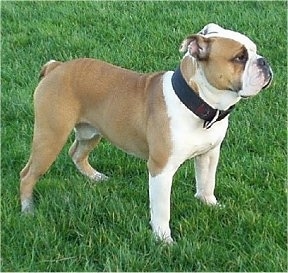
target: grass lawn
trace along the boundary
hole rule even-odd
[[[1,123],[1,271],[287,271],[287,187],[286,183],[287,97],[287,36],[286,5],[285,1],[195,2],[63,2],[7,2],[1,1],[1,86],[2,92]],[[192,160],[185,163],[174,176],[171,227],[176,244],[168,247],[154,242],[149,225],[148,178],[145,162],[127,155],[103,141],[91,157],[92,164],[112,178],[108,182],[96,185],[77,172],[67,153],[73,135],[53,166],[37,185],[35,193],[37,209],[35,216],[21,217],[18,192],[20,171],[28,159],[33,129],[33,92],[37,84],[40,67],[50,59],[65,60],[81,57],[95,57],[130,69],[146,72],[175,69],[181,58],[178,48],[183,39],[189,34],[197,32],[210,21],[226,27],[245,33],[257,43],[259,52],[270,60],[275,76],[272,87],[253,99],[240,102],[230,118],[230,127],[223,145],[217,176],[216,196],[224,206],[220,208],[211,208],[203,205],[194,198],[195,184]]]

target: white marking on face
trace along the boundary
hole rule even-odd
[[[212,23],[204,27],[200,33],[201,34],[206,32],[208,34],[204,34],[205,37],[220,37],[225,38],[232,39],[244,45],[248,51],[256,52],[257,48],[254,42],[253,42],[246,36],[238,32],[233,31],[231,30],[225,29],[216,24]]]
[[[243,74],[242,85],[242,90],[239,91],[239,95],[245,97],[253,96],[260,92],[262,89],[266,84],[265,76],[263,72],[259,67],[257,64],[257,59],[261,57],[257,55],[256,53],[254,57],[249,57],[248,63],[247,61],[246,66]]]

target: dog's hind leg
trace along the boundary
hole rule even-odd
[[[25,213],[33,212],[33,204],[32,200],[33,196],[33,189],[40,176],[44,174],[55,160],[66,142],[69,135],[74,128],[77,117],[77,111],[71,111],[71,109],[58,103],[46,103],[50,101],[59,101],[59,92],[44,89],[43,86],[39,86],[34,95],[35,115],[34,132],[30,157],[28,162],[21,172],[20,175],[20,195],[22,210]]]
[[[33,189],[40,176],[44,174],[55,160],[58,154],[59,154],[67,139],[71,130],[60,128],[56,126],[52,129],[42,123],[41,127],[35,127],[32,149],[29,161],[23,169],[20,174],[20,194],[22,210],[23,213],[29,213],[33,212]]]
[[[84,123],[80,123],[75,128],[75,140],[69,150],[69,154],[71,157],[77,168],[80,172],[88,177],[93,180],[98,181],[103,181],[108,179],[108,177],[101,173],[97,171],[90,165],[88,157],[90,152],[96,147],[100,140],[101,136],[94,127],[90,126],[91,125]]]

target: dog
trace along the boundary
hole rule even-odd
[[[75,130],[75,140],[69,150],[69,154],[79,171],[94,181],[107,180],[106,176],[93,168],[88,161],[89,154],[103,137],[121,149],[140,158],[146,159],[149,172],[149,194],[152,231],[156,237],[166,243],[173,242],[169,225],[170,217],[170,196],[173,175],[185,160],[195,157],[196,189],[195,197],[210,205],[217,205],[217,200],[214,195],[215,177],[220,151],[220,147],[228,128],[228,117],[237,102],[244,98],[252,97],[270,85],[273,75],[272,70],[265,58],[257,54],[256,45],[246,36],[237,32],[223,28],[211,22],[196,34],[188,36],[181,44],[180,50],[184,55],[177,70],[163,72],[144,74],[118,67],[99,60],[85,58],[72,60],[65,62],[51,61],[44,65],[41,72],[41,79],[34,93],[34,104],[35,114],[34,133],[30,158],[20,174],[20,189],[22,213],[33,212],[33,189],[40,176],[44,174],[55,160],[73,129]]]

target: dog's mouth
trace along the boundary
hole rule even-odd
[[[243,99],[247,99],[251,97],[251,96],[240,95],[241,98]]]
[[[267,88],[271,85],[273,77],[273,74],[271,70],[269,70],[268,77],[267,76],[267,81],[262,88],[262,89],[266,89]]]
[[[247,99],[256,95],[261,91],[268,88],[271,84],[273,79],[273,73],[270,67],[266,67],[264,71],[261,69],[258,74],[257,73],[255,77],[252,77],[249,83],[249,86],[247,90],[239,90],[238,93],[239,97],[244,98],[242,99]],[[250,87],[252,89],[249,91]]]

